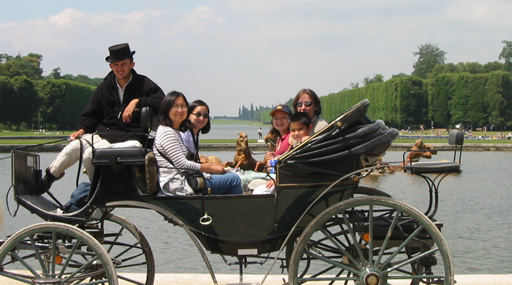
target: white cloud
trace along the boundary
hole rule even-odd
[[[17,54],[38,53],[43,55],[43,67],[47,73],[56,67],[61,67],[63,73],[84,74],[93,77],[102,77],[109,71],[104,59],[108,54],[108,46],[127,41],[135,51],[136,71],[150,77],[166,91],[182,90],[191,99],[201,98],[210,104],[213,115],[236,115],[240,106],[279,104],[294,96],[299,89],[308,87],[323,95],[341,90],[351,83],[359,82],[380,72],[387,80],[394,74],[411,72],[415,59],[412,53],[426,42],[434,43],[447,52],[447,62],[474,61],[483,63],[496,60],[502,46],[501,40],[512,40],[508,35],[512,25],[506,16],[512,5],[504,0],[476,1],[448,1],[436,0],[424,2],[400,0],[390,1],[279,0],[275,1],[195,1],[184,8],[164,2],[159,5],[140,5],[130,11],[118,12],[107,6],[95,5],[102,8],[84,10],[73,4],[50,15],[33,17],[27,20],[0,22],[3,35],[0,41],[0,53]]]

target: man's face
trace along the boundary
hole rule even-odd
[[[109,65],[118,80],[127,80],[129,79],[131,74],[131,70],[134,66],[135,63],[129,59],[125,59],[125,60],[110,63]]]

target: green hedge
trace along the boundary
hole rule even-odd
[[[500,71],[482,74],[457,73],[451,74],[441,74],[433,78],[424,80],[416,77],[401,77],[355,89],[345,90],[320,97],[322,105],[322,117],[328,121],[333,119],[352,106],[365,98],[369,100],[371,104],[368,113],[368,117],[374,120],[381,119],[391,126],[401,128],[425,126],[430,128],[432,121],[435,128],[450,128],[460,123],[467,127],[495,126],[499,130],[512,126],[512,82],[511,73]]]

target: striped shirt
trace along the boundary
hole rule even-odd
[[[159,181],[161,189],[157,196],[182,195],[187,195],[194,194],[194,191],[190,188],[186,182],[186,176],[178,169],[189,169],[199,171],[200,169],[200,164],[186,159],[187,149],[183,142],[179,131],[166,126],[160,125],[157,130],[153,150],[159,166]],[[172,161],[173,165],[160,154],[160,152]]]

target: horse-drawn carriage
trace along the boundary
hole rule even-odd
[[[453,267],[450,251],[440,231],[442,223],[404,203],[393,199],[385,192],[359,185],[359,180],[383,165],[371,164],[387,150],[398,132],[385,126],[382,121],[369,122],[365,115],[369,102],[364,100],[330,122],[328,126],[288,153],[279,158],[276,170],[276,193],[261,195],[207,195],[156,197],[155,168],[148,159],[149,148],[110,148],[94,150],[93,164],[97,167],[86,205],[76,212],[64,213],[62,203],[50,195],[39,196],[32,193],[41,173],[38,154],[21,151],[12,151],[12,181],[16,202],[45,221],[22,229],[4,241],[0,251],[0,275],[26,283],[39,284],[85,284],[129,282],[137,284],[152,284],[155,276],[155,263],[149,243],[142,232],[129,220],[113,214],[116,208],[132,208],[154,210],[170,223],[184,229],[199,251],[212,278],[213,284],[218,283],[205,251],[238,258],[241,282],[243,277],[243,267],[252,259],[263,258],[281,262],[288,273],[288,284],[324,282],[331,284],[391,284],[398,280],[407,280],[411,284],[454,284]],[[460,161],[449,162],[451,168],[421,168],[420,164],[411,162],[403,168],[427,177],[427,173],[436,172],[450,173],[460,171]],[[437,208],[437,184],[429,189],[435,198],[429,201],[429,209]],[[150,114],[143,114],[143,123],[149,127],[153,125]],[[462,145],[461,138],[457,136],[455,143]],[[140,272],[134,277],[125,273]]]

